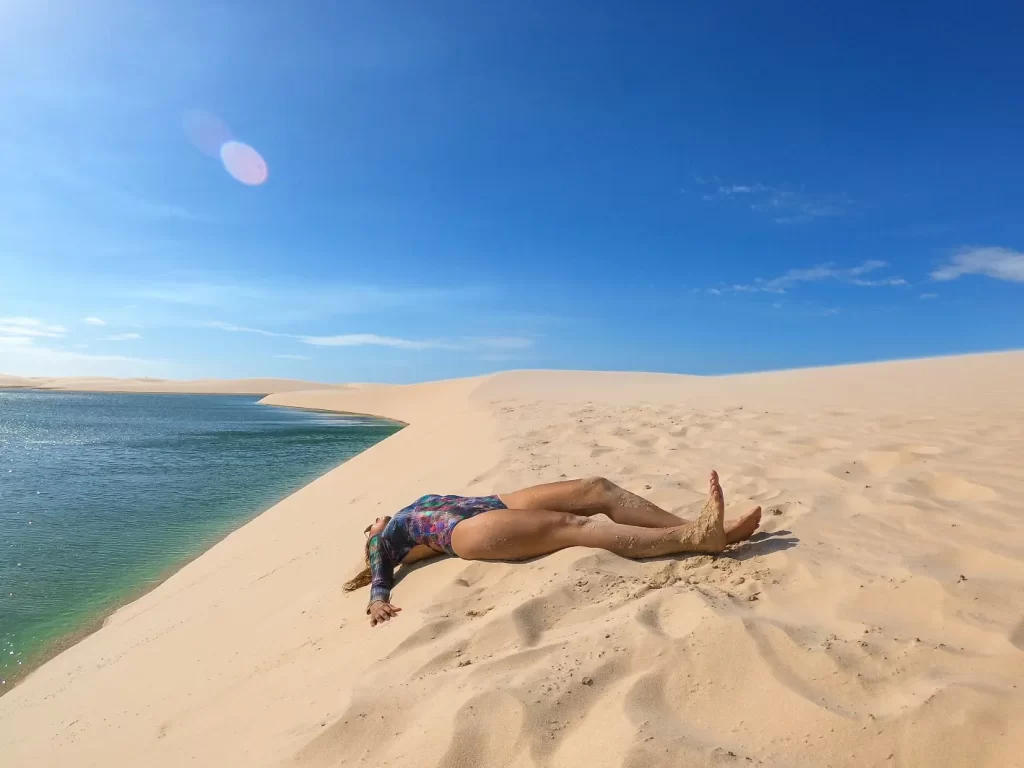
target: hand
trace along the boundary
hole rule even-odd
[[[368,611],[371,618],[371,626],[375,626],[383,623],[395,617],[402,609],[387,602],[383,601],[375,601],[369,606]]]

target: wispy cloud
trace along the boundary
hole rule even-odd
[[[4,356],[4,368],[7,373],[27,375],[113,375],[129,376],[144,373],[166,372],[167,362],[120,355],[91,354],[79,351],[28,344],[10,349]],[[0,338],[0,346],[4,343]]]
[[[376,346],[415,350],[426,349],[437,349],[448,348],[446,343],[438,341],[421,341],[370,334],[345,334],[330,336],[302,336],[297,338],[303,343],[316,346],[346,347],[369,346]]]
[[[737,292],[764,292],[780,294],[784,293],[796,284],[826,281],[834,281],[862,287],[901,286],[910,285],[907,281],[897,275],[870,279],[864,276],[888,266],[886,262],[879,260],[868,260],[854,267],[842,268],[830,263],[802,269],[792,269],[780,276],[771,279],[757,278],[750,284],[734,284],[731,289]]]
[[[204,323],[204,327],[211,328],[233,333],[242,333],[259,335],[267,337],[293,339],[313,346],[378,346],[409,349],[444,348],[443,342],[425,341],[417,341],[373,334],[351,334],[320,336],[284,333],[218,321]]]
[[[98,317],[92,316],[84,317],[83,321],[85,324],[95,326],[103,326],[107,324],[104,320]]]
[[[22,336],[9,336],[3,335],[0,331],[0,345],[11,347],[18,346],[27,346],[33,344],[33,339]]]
[[[143,338],[141,334],[132,332],[127,333],[114,334],[102,337],[101,338],[102,341],[109,341],[114,342],[139,340]]]
[[[143,370],[153,371],[155,367],[167,367],[164,362],[119,355],[90,354],[66,348],[47,346],[64,337],[67,332],[64,326],[29,317],[0,317],[0,346],[4,351],[1,363],[5,373],[20,373],[28,375],[57,375],[90,374],[131,375]],[[86,349],[86,344],[76,344],[74,349]]]
[[[45,323],[35,318],[27,317],[0,317],[0,336],[26,337],[55,338],[63,337],[67,332],[64,326]]]
[[[896,287],[909,285],[908,281],[900,277],[888,277],[875,280],[859,279],[854,279],[849,282],[854,285],[864,287],[877,287],[894,286]]]
[[[281,333],[223,322],[217,321],[204,323],[204,327],[212,328],[230,332],[255,334],[270,337],[275,337],[298,338],[290,334]]]
[[[223,314],[235,314],[245,317],[255,305],[260,307],[262,315],[293,322],[308,318],[383,312],[394,309],[413,309],[432,306],[456,294],[482,297],[487,292],[471,287],[437,289],[417,287],[386,287],[316,281],[256,281],[245,279],[199,277],[194,279],[164,280],[144,285],[126,286],[119,291],[119,298],[155,302],[182,307],[201,307],[218,310]]]
[[[307,356],[294,354],[276,354],[272,357],[279,359],[291,360],[296,361],[306,361],[311,359]]]
[[[310,336],[298,337],[302,343],[318,346],[377,346],[411,350],[419,350],[432,349],[453,351],[491,349],[504,350],[529,348],[534,344],[532,339],[517,337],[468,337],[452,340],[437,339],[433,340],[414,340],[369,334],[347,334],[334,336]]]
[[[484,349],[507,350],[518,350],[530,348],[534,343],[533,339],[517,336],[481,337],[462,337],[455,339],[411,339],[368,333],[328,335],[309,335],[284,333],[218,321],[204,323],[204,327],[230,332],[255,334],[269,337],[293,339],[307,345],[326,347],[356,347],[371,346],[411,350],[437,349],[442,350],[477,350]]]
[[[939,281],[951,281],[966,275],[981,275],[1004,281],[1017,282],[1024,282],[1024,252],[1000,247],[972,247],[962,249],[953,256],[949,262],[930,274],[933,279]]]
[[[845,214],[852,203],[846,196],[824,197],[812,196],[801,187],[778,186],[759,183],[725,183],[718,177],[707,178],[694,176],[702,199],[709,202],[729,201],[746,205],[750,210],[770,215],[779,224],[806,222],[818,218],[835,217]]]
[[[933,300],[939,298],[939,294],[935,293],[923,293],[918,297],[923,300]]]

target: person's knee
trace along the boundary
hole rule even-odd
[[[604,497],[609,495],[615,487],[611,481],[602,476],[592,476],[583,480],[584,489],[590,495],[598,497]]]
[[[553,523],[556,528],[563,530],[577,529],[586,526],[590,521],[588,517],[566,512],[563,513],[556,513],[557,517],[553,519]]]
[[[614,494],[616,487],[611,481],[602,476],[594,476],[583,479],[583,506],[592,510],[603,511],[610,507],[614,501]]]

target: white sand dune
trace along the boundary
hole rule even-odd
[[[32,380],[27,378],[8,375],[0,374],[0,389],[9,388],[24,388],[32,386]]]
[[[410,426],[294,494],[108,620],[105,627],[49,662],[0,700],[0,752],[5,766],[272,766],[679,766],[688,765],[887,766],[1024,765],[1024,353],[999,354],[717,378],[642,374],[523,372],[413,386],[380,386],[273,394],[267,403],[385,415]],[[366,591],[346,595],[339,587],[359,561],[365,523],[427,492],[482,494],[565,477],[604,475],[670,509],[689,514],[700,506],[711,466],[720,471],[730,515],[760,503],[766,511],[761,533],[719,557],[685,556],[637,562],[578,548],[523,564],[436,560],[411,569],[395,588],[399,619],[372,630],[364,614]]]
[[[352,385],[334,385],[287,379],[260,378],[225,380],[218,379],[178,380],[150,378],[122,379],[99,377],[20,377],[0,375],[0,388],[27,388],[49,390],[88,392],[215,394],[247,394],[260,395],[318,388],[324,389],[347,388]]]

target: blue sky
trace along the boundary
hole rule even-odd
[[[1024,342],[1024,49],[1019,38],[1024,11],[1013,3],[935,4],[911,9],[888,3],[645,2],[168,2],[0,2],[0,372],[37,375],[283,376],[331,381],[413,381],[515,368],[577,368],[719,373],[1021,347]],[[228,169],[240,152],[257,159],[233,178]]]

